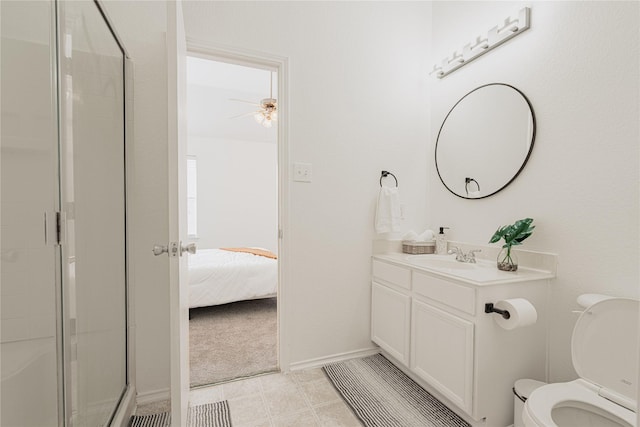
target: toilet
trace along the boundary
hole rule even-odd
[[[534,390],[524,405],[522,419],[526,427],[582,426],[613,427],[636,427],[637,396],[638,362],[639,355],[638,344],[638,325],[640,302],[632,299],[607,297],[597,299],[580,316],[573,331],[571,344],[573,365],[580,378],[571,382],[547,384]]]

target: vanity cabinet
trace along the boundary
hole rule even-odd
[[[505,276],[514,280],[493,281],[483,283],[460,279],[415,265],[400,255],[375,255],[372,262],[371,340],[379,345],[384,355],[428,391],[475,426],[505,426],[513,423],[513,403],[512,388],[515,381],[521,378],[546,379],[546,295],[551,274],[525,274]],[[503,329],[492,318],[497,315],[484,313],[484,304],[508,298],[526,298],[534,304],[538,313],[537,324],[512,330]]]
[[[378,280],[372,284],[372,321],[371,328],[372,340],[398,361],[405,364],[409,364],[410,340],[410,323],[411,299],[407,292],[410,288],[411,278],[411,271],[399,266],[387,263],[373,263],[373,274]]]
[[[401,363],[409,364],[410,338],[410,320],[411,300],[409,296],[383,285],[377,283],[373,283],[372,290],[372,327],[371,332],[373,341]]]
[[[412,304],[411,341],[411,359],[410,366],[411,370],[438,390],[450,400],[464,410],[470,413],[472,409],[474,327],[474,323],[415,299]]]

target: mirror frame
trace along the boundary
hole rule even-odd
[[[445,117],[440,127],[436,141],[434,153],[434,160],[439,179],[448,191],[460,198],[470,200],[480,200],[492,196],[505,188],[514,181],[524,168],[530,158],[536,137],[536,130],[537,126],[535,114],[531,103],[524,93],[515,87],[509,84],[496,82],[498,83],[490,83],[479,86],[467,93],[454,104]],[[532,124],[532,134],[528,152],[521,165],[512,178],[501,187],[489,194],[479,197],[466,197],[455,192],[444,182],[438,166],[437,155],[438,145],[440,140],[440,136],[448,118],[459,104],[467,97],[478,90],[491,86],[497,86],[495,85],[505,86],[515,90],[524,100],[529,108],[531,114]]]

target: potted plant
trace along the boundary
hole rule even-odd
[[[512,246],[521,245],[523,241],[531,235],[535,227],[531,225],[534,220],[531,218],[527,218],[516,221],[515,224],[499,227],[492,237],[489,243],[495,243],[504,238],[505,242],[497,258],[497,269],[505,271],[516,271],[518,267],[517,257],[512,251]]]

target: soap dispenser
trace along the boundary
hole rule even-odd
[[[444,232],[445,229],[449,229],[449,227],[439,227],[439,232],[436,237],[436,253],[442,255],[447,254],[447,243],[446,236]]]

